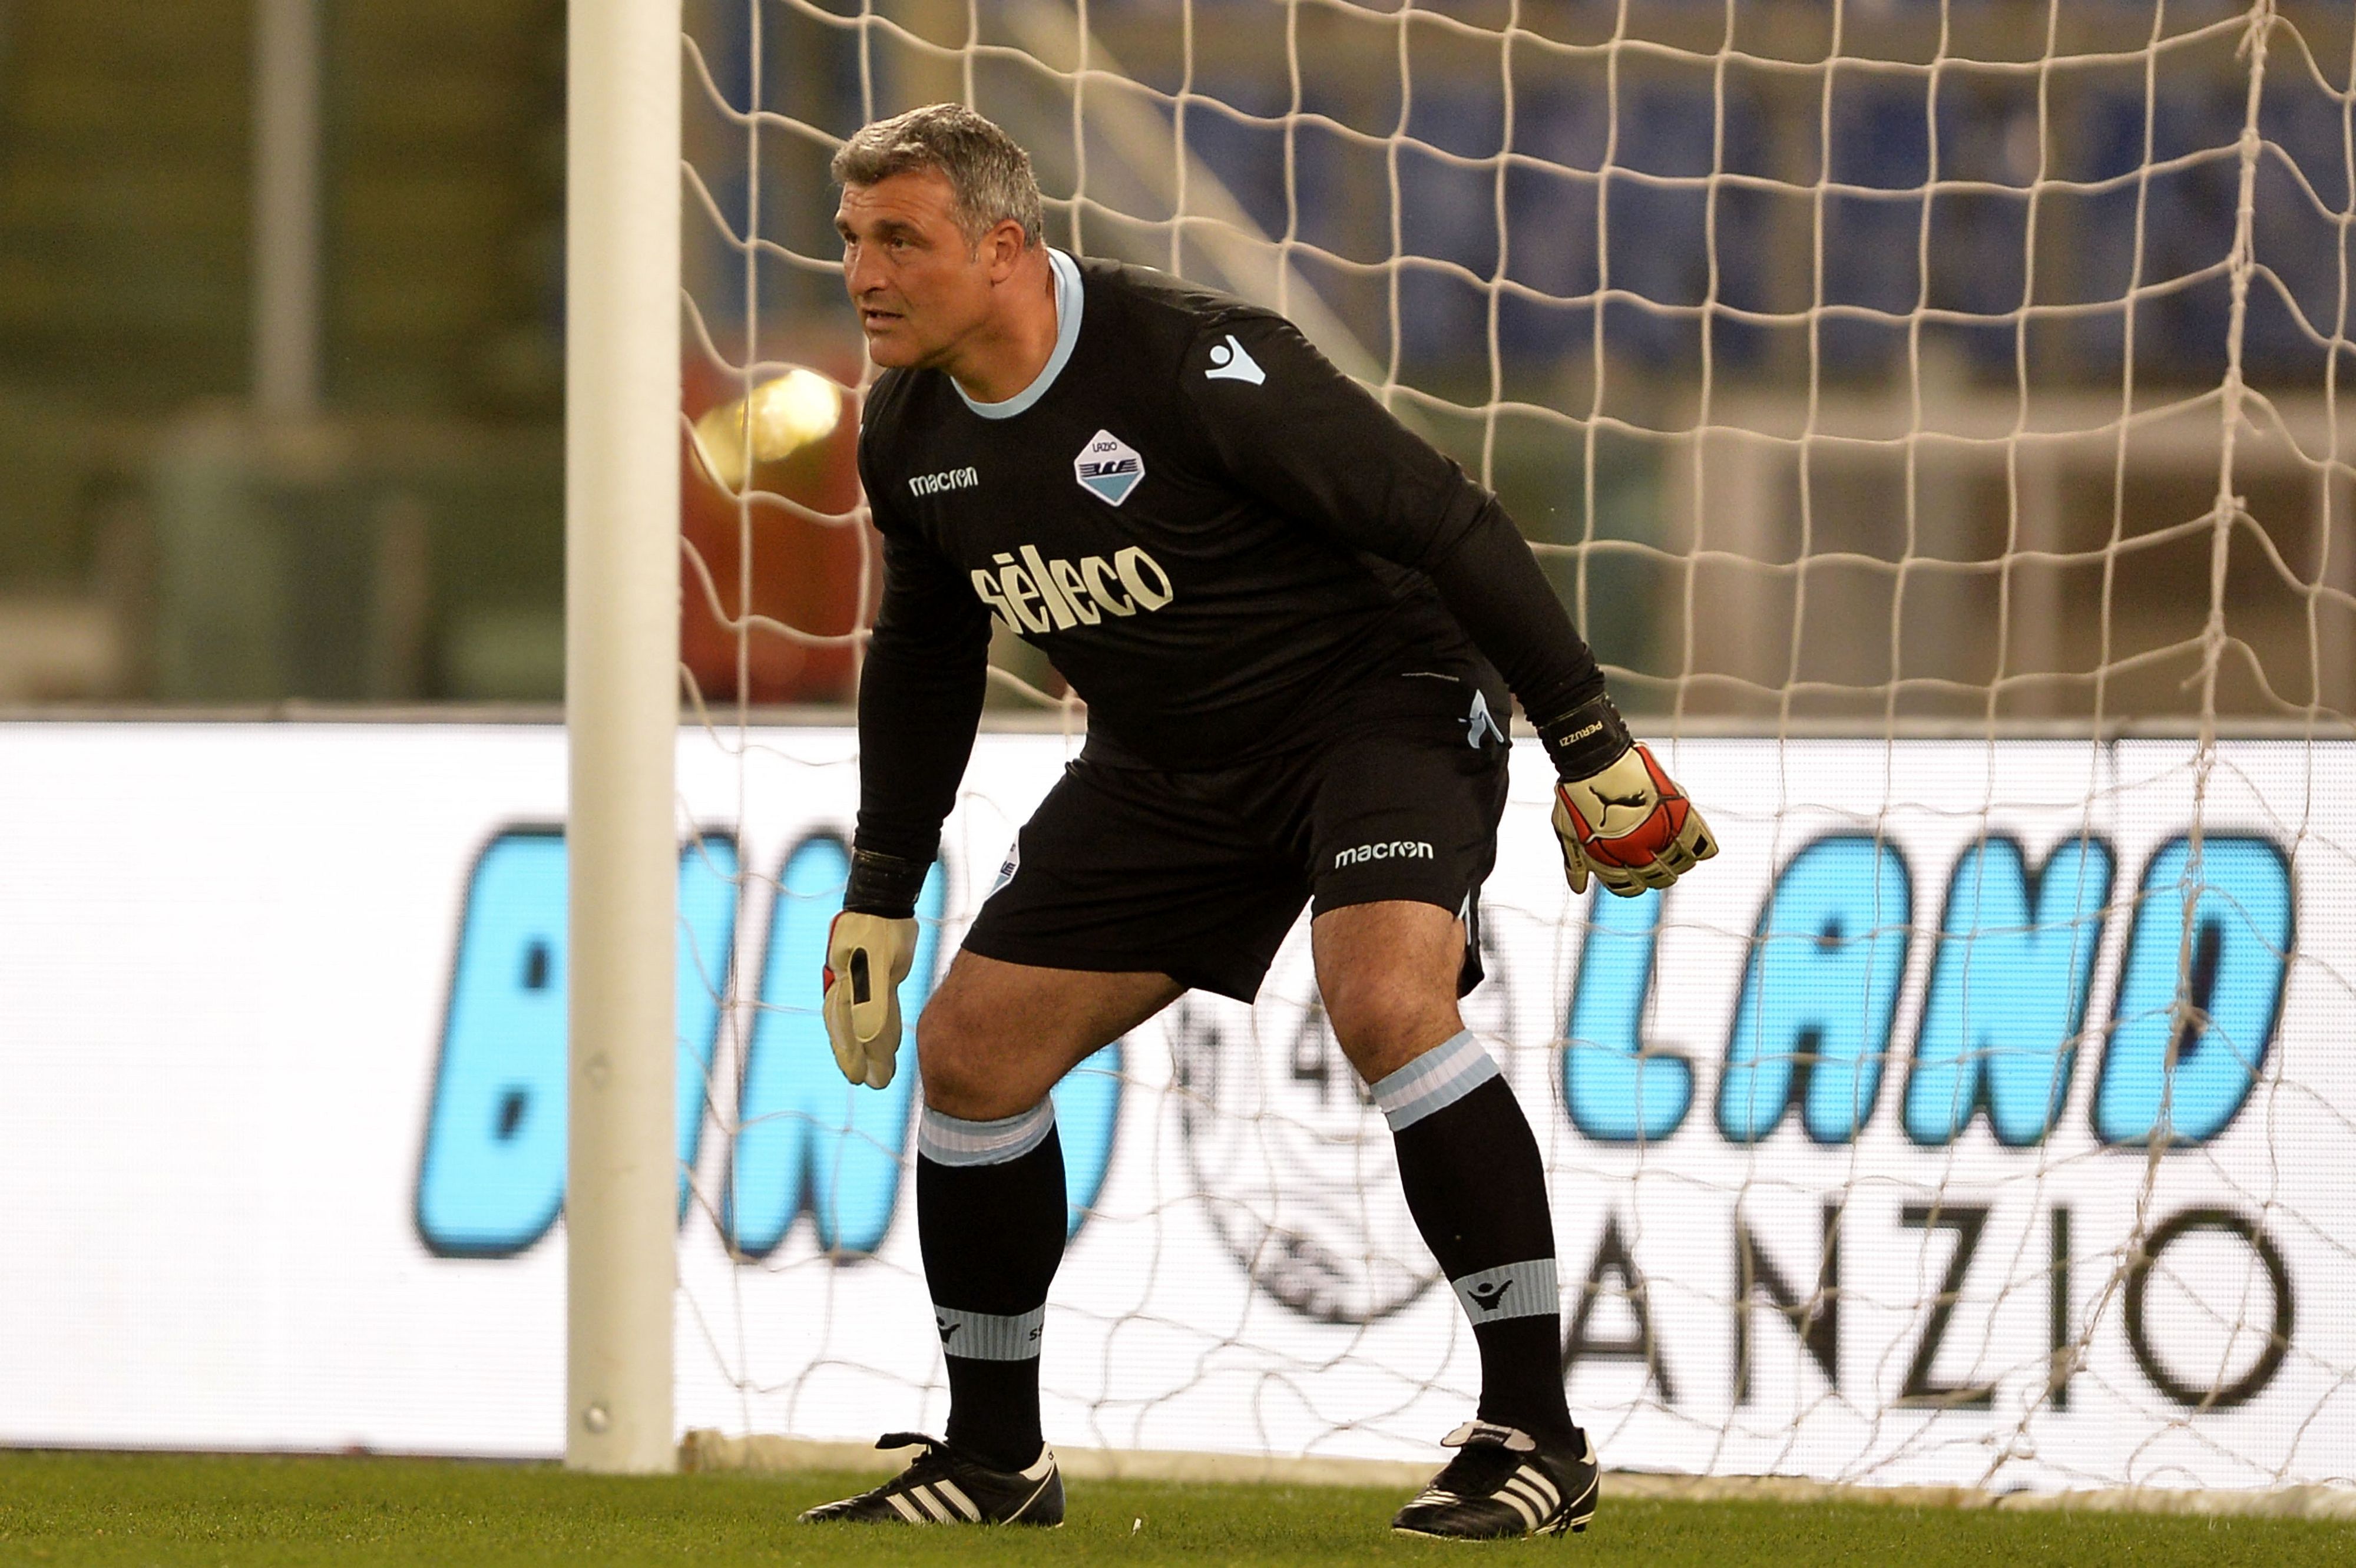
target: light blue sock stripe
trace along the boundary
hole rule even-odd
[[[918,1124],[918,1151],[921,1156],[944,1165],[965,1166],[1001,1164],[1014,1161],[1039,1146],[1055,1126],[1054,1104],[1051,1100],[1016,1116],[989,1121],[966,1121],[925,1107]]]
[[[1025,1361],[1038,1358],[1044,1325],[1044,1306],[1020,1316],[1002,1316],[976,1313],[937,1305],[934,1309],[944,1354],[966,1359],[999,1361]]]
[[[1501,1073],[1496,1065],[1469,1029],[1457,1034],[1373,1085],[1372,1093],[1394,1133],[1447,1107]]]
[[[1551,1257],[1500,1266],[1455,1278],[1450,1282],[1474,1326],[1515,1317],[1557,1315],[1560,1309],[1557,1261]]]

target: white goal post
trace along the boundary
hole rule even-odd
[[[673,760],[677,726],[680,94],[678,0],[589,0],[569,7],[567,294],[566,701],[570,780],[566,1464],[593,1471],[659,1472],[675,1467],[672,1376],[675,1165],[670,1131],[675,1087],[673,930],[676,923]]]

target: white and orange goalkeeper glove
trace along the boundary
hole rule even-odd
[[[1643,743],[1633,741],[1608,697],[1599,696],[1541,730],[1559,772],[1552,820],[1562,851],[1567,879],[1575,894],[1584,894],[1590,871],[1607,890],[1620,897],[1636,897],[1648,888],[1665,888],[1696,865],[1718,854],[1718,844],[1702,816]]]
[[[912,908],[927,867],[920,864],[855,849],[846,906],[830,926],[823,972],[822,1017],[837,1065],[851,1083],[881,1090],[893,1081],[903,1029],[897,989],[911,970],[918,932]]]

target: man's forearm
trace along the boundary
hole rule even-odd
[[[1528,545],[1494,499],[1445,553],[1422,564],[1448,607],[1483,654],[1496,665],[1526,714],[1542,729],[1602,694],[1604,679],[1589,646],[1569,619]]]
[[[861,798],[855,843],[859,848],[908,862],[928,864],[936,854],[941,824],[952,806],[972,748],[984,693],[985,664],[980,660],[929,658],[936,650],[904,648],[879,633],[864,668],[859,700]]]

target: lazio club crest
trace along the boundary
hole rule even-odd
[[[1141,456],[1126,443],[1100,428],[1075,459],[1074,471],[1078,484],[1109,505],[1119,508],[1145,475]]]

